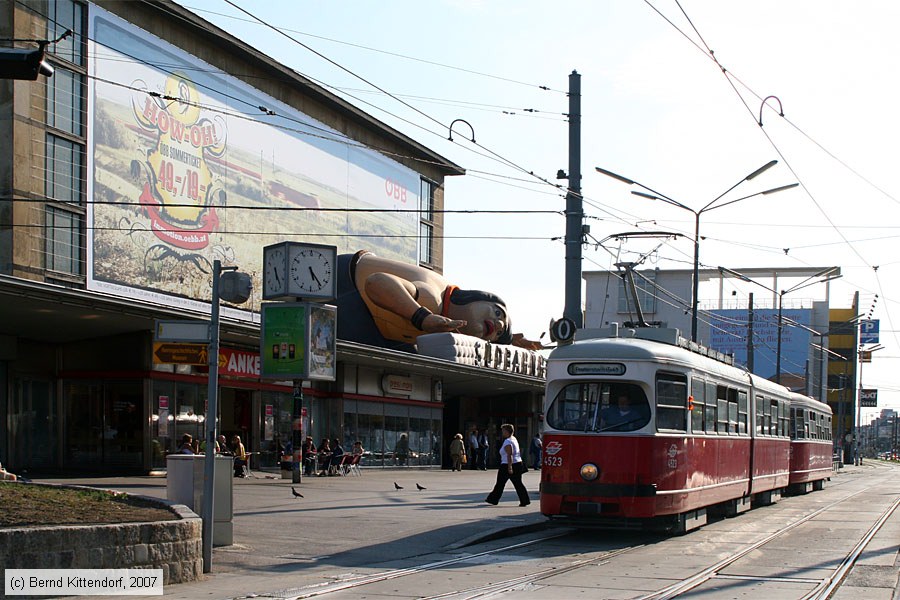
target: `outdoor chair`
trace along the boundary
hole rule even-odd
[[[361,472],[359,466],[361,459],[362,455],[353,455],[349,461],[346,466],[346,474],[354,474],[361,477]]]

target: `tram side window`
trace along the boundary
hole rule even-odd
[[[657,428],[661,430],[687,431],[687,381],[684,375],[662,373],[657,375],[656,389],[657,403]]]
[[[832,416],[826,416],[826,425],[825,427],[826,439],[832,440]]]
[[[767,416],[769,417],[769,435],[778,435],[778,416],[780,412],[779,407],[778,400],[769,400],[769,408]]]
[[[714,433],[716,430],[717,414],[717,386],[711,382],[707,382],[706,386],[704,420],[705,422],[705,433]]]
[[[790,432],[789,428],[790,424],[789,412],[790,408],[788,401],[782,401],[778,404],[780,405],[779,416],[779,435],[789,438]]]
[[[693,433],[703,433],[704,407],[705,403],[704,401],[705,381],[696,378],[692,378],[691,385],[691,394],[693,402],[693,406],[691,412],[691,428]]]
[[[716,430],[719,434],[723,433],[727,434],[728,430],[728,415],[729,411],[728,402],[728,390],[726,386],[721,386],[717,386],[717,425]]]
[[[791,434],[792,439],[802,439],[803,430],[802,425],[802,409],[792,408],[791,411]]]
[[[641,428],[649,421],[649,406],[646,395],[640,387],[634,384],[603,382],[573,382],[562,388],[556,395],[548,409],[546,418],[549,426],[557,430],[572,431],[602,431],[605,426],[604,420],[610,420],[614,414],[619,418],[616,425],[608,430],[629,431]]]
[[[748,434],[749,405],[748,392],[746,391],[738,391],[738,433],[743,434]]]
[[[756,397],[756,431],[757,435],[764,435],[766,432],[765,422],[766,424],[766,409],[768,405],[768,401],[764,396],[758,395]]]

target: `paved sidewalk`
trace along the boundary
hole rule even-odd
[[[294,498],[290,480],[282,480],[279,474],[254,471],[251,479],[234,479],[234,546],[214,548],[212,573],[199,582],[165,586],[167,598],[228,598],[300,587],[322,581],[321,574],[391,560],[410,558],[493,536],[509,534],[524,528],[541,528],[548,520],[540,514],[538,496],[540,472],[530,471],[523,478],[534,502],[522,509],[510,483],[498,507],[483,502],[494,483],[496,471],[386,470],[362,470],[362,477],[304,477],[302,483],[294,486],[305,498]],[[162,498],[167,497],[165,477],[115,477],[111,478],[45,479],[39,481],[93,486]],[[395,482],[404,489],[395,490]]]

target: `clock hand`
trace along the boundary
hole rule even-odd
[[[321,283],[315,273],[311,266],[309,266],[309,271],[312,278],[317,284],[321,286]]]
[[[281,285],[281,279],[278,273],[278,272],[277,268],[273,268],[273,274],[275,278],[278,285]]]

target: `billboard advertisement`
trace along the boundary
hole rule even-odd
[[[418,220],[416,210],[421,177],[416,172],[353,140],[168,43],[91,4],[88,115],[90,145],[88,149],[88,288],[169,305],[197,308],[211,299],[211,265],[215,258],[254,276],[254,290],[261,290],[262,246],[287,240],[334,244],[343,252],[355,251],[359,235],[366,235],[364,245],[383,256],[416,263]],[[257,291],[252,309],[259,310]]]
[[[736,364],[747,366],[747,357],[748,313],[746,309],[709,310],[711,324],[710,347],[721,352],[734,355]],[[768,379],[773,379],[777,371],[778,319],[778,309],[755,309],[753,322],[754,354],[754,373]],[[805,376],[806,362],[809,352],[811,333],[802,328],[786,324],[782,327],[781,342],[781,367],[782,375],[795,374],[801,377]],[[810,327],[812,313],[811,309],[784,309],[782,313],[785,321],[789,320]]]
[[[311,379],[333,381],[336,375],[336,310],[334,306],[302,302],[282,302],[263,304],[261,320],[262,329],[261,342],[261,374],[263,378],[280,380],[295,379]]]

